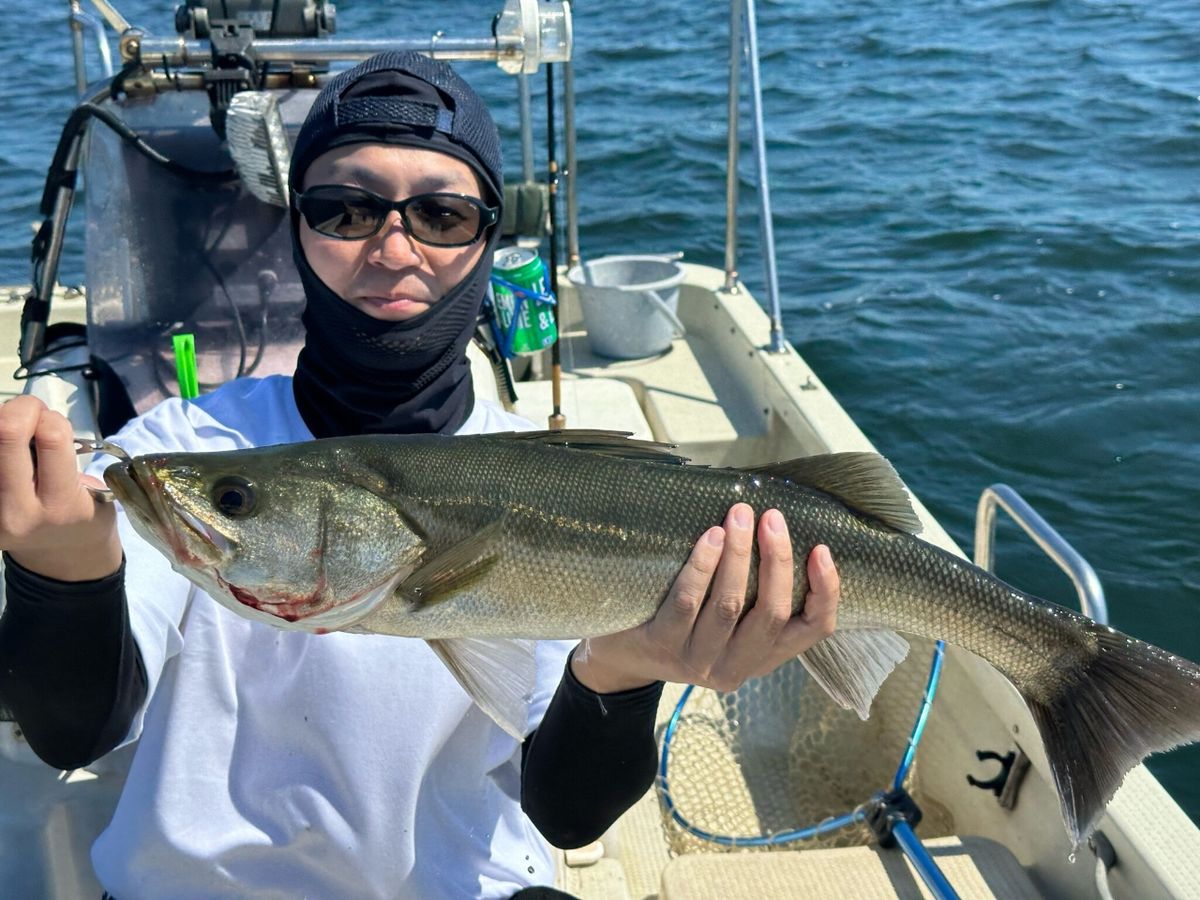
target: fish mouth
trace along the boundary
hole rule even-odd
[[[150,459],[139,457],[131,461],[115,463],[104,471],[105,482],[133,519],[140,522],[167,543],[178,562],[192,566],[210,566],[233,549],[234,543],[228,536],[196,516],[171,496],[171,486],[158,477]]]

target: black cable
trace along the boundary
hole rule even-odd
[[[207,254],[203,258],[203,263],[215,280],[218,287],[228,303],[231,313],[232,320],[238,337],[239,347],[239,360],[238,367],[235,377],[243,377],[246,373],[246,363],[248,351],[248,339],[241,313],[227,286],[224,278]]]
[[[229,213],[234,205],[231,201],[221,212],[214,211],[214,216],[221,215],[224,223],[211,243],[205,239],[201,257],[202,263],[214,278],[216,284],[227,300],[239,341],[239,362],[236,377],[240,377],[246,374],[246,358],[248,349],[246,333],[239,309],[229,291],[223,276],[212,260],[212,254],[220,245],[235,221]]]
[[[218,286],[228,301],[240,342],[240,359],[236,377],[244,377],[254,373],[264,357],[268,338],[269,305],[268,301],[279,281],[277,274],[270,270],[263,270],[258,273],[256,284],[259,303],[259,317],[260,329],[254,359],[247,366],[246,359],[248,352],[248,338],[241,312],[231,295],[224,279],[212,258],[212,254],[217,250],[234,221],[227,208],[218,214],[224,216],[224,224],[210,244],[205,238],[201,261],[214,277]],[[275,233],[272,228],[255,246],[247,248],[245,259],[250,259],[268,242]]]
[[[104,123],[146,157],[179,177],[205,182],[225,182],[238,178],[235,169],[213,171],[195,170],[175,162],[156,151],[119,117],[93,102],[86,101],[75,107],[64,126],[49,169],[40,205],[41,215],[50,216],[53,212],[58,190],[64,186],[74,187],[77,169],[68,167],[67,162],[72,152],[72,144],[81,139],[88,119],[96,118]]]
[[[77,158],[88,120],[92,118],[100,120],[142,155],[177,177],[207,185],[235,181],[239,176],[234,168],[214,171],[194,169],[174,161],[156,150],[118,116],[94,102],[103,97],[103,93],[81,103],[73,110],[64,127],[48,172],[40,206],[41,213],[47,217],[32,245],[32,281],[34,288],[26,302],[27,319],[45,322],[49,313],[49,299],[44,279],[52,238],[63,230],[70,206],[63,215],[58,208],[65,194],[68,203],[75,190],[78,170],[72,160]],[[238,376],[248,374],[257,368],[265,352],[268,311],[261,284],[259,293],[262,329],[254,362],[247,366],[248,340],[240,312],[221,275],[208,257],[225,233],[224,229],[203,255],[203,261],[215,278],[219,288],[229,303],[241,346]],[[114,97],[119,94],[124,80],[132,73],[129,66],[116,75],[105,92]]]
[[[260,305],[259,336],[258,346],[254,359],[247,368],[245,375],[251,375],[256,371],[264,356],[267,343],[267,333],[269,317],[269,301],[279,282],[278,276],[273,270],[265,269],[259,272],[256,281]]]
[[[36,376],[52,374],[59,375],[79,371],[89,371],[92,367],[91,362],[41,369],[35,373],[33,369],[41,359],[51,354],[87,346],[87,338],[80,338],[76,340],[55,342],[49,348],[26,364],[19,365],[12,375],[12,379],[17,381],[26,380]]]
[[[119,117],[110,111],[93,103],[85,102],[77,106],[68,120],[64,133],[73,125],[81,129],[83,120],[89,117],[97,118],[128,142],[140,153],[173,174],[184,179],[208,183],[220,183],[236,180],[238,176],[236,169],[210,170],[200,170],[185,166],[172,160],[160,153],[143,140],[139,134],[131,128]],[[58,153],[54,163],[58,162]]]
[[[64,127],[47,174],[39,210],[45,218],[33,240],[31,249],[32,289],[26,298],[21,321],[20,355],[25,362],[39,351],[40,339],[37,334],[49,318],[52,283],[56,274],[59,254],[76,187],[78,171],[77,164],[88,118],[97,118],[111,128],[140,153],[178,177],[201,183],[223,183],[238,179],[236,169],[213,171],[195,170],[171,160],[155,150],[117,116],[89,99],[81,103],[73,110]],[[127,68],[113,78],[109,90],[113,91],[128,72]]]

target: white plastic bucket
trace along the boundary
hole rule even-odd
[[[618,359],[642,358],[662,353],[669,349],[672,340],[686,335],[685,329],[677,315],[679,286],[684,276],[682,268],[676,260],[668,256],[620,255],[599,258],[571,268],[567,278],[578,289],[584,321],[592,350],[598,355]]]

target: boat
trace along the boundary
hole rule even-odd
[[[472,357],[477,391],[548,427],[606,428],[668,443],[699,464],[750,465],[819,453],[876,449],[786,337],[778,305],[753,0],[731,0],[729,22],[729,126],[725,264],[722,269],[632,247],[625,256],[585,260],[579,250],[571,6],[564,0],[510,0],[472,24],[479,37],[342,38],[333,5],[323,0],[186,0],[168,38],[130,24],[108,0],[91,0],[93,13],[71,0],[80,111],[71,119],[48,183],[33,283],[0,298],[0,325],[20,379],[3,388],[34,393],[69,416],[80,438],[98,438],[128,415],[184,390],[190,372],[201,391],[235,376],[290,372],[300,341],[301,288],[291,266],[285,204],[287,143],[329,71],[384,49],[413,49],[476,65],[467,76],[511,78],[519,98],[522,173],[509,187],[505,230],[514,246],[537,249],[549,261],[559,341],[536,354],[508,356],[503,329],[484,331]],[[730,694],[668,685],[659,712],[660,778],[597,843],[558,854],[557,886],[586,900],[878,896],[917,897],[1192,897],[1200,895],[1200,832],[1143,765],[1130,772],[1086,845],[1072,846],[1033,720],[1013,687],[990,666],[966,652],[914,638],[908,659],[887,679],[866,722],[833,704],[793,663]],[[84,770],[61,774],[35,759],[13,722],[0,722],[0,881],[13,896],[59,898],[100,896],[88,853],[121,790],[132,749],[123,747]],[[1013,489],[997,484],[981,492],[974,559],[989,567],[996,512],[1008,512],[1073,577],[1085,612],[1104,621],[1103,593],[1091,569]],[[738,98],[748,94],[768,297],[761,304],[738,277],[737,163],[742,147]],[[87,284],[70,290],[55,281],[77,170],[86,178]],[[530,82],[545,77],[550,139],[545,174],[535,173]],[[917,499],[925,539],[956,553],[963,552]],[[639,327],[615,327],[609,303],[638,303]],[[84,50],[94,39],[105,72],[90,78]],[[117,44],[121,67],[107,63],[110,36]],[[653,330],[652,347],[633,344]]]

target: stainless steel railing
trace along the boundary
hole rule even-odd
[[[738,278],[736,255],[737,227],[737,174],[739,127],[739,73],[743,57],[748,67],[753,146],[759,209],[759,220],[770,325],[769,351],[782,353],[786,348],[782,323],[766,153],[766,144],[757,37],[757,21],[755,0],[731,0],[726,207],[725,292],[737,292]]]
[[[1071,580],[1077,592],[1082,612],[1101,624],[1108,624],[1108,613],[1103,588],[1092,566],[1012,488],[1004,484],[994,484],[985,489],[981,494],[976,513],[974,554],[975,564],[989,571],[993,568],[996,514],[998,508],[1003,508],[1029,536]]]

